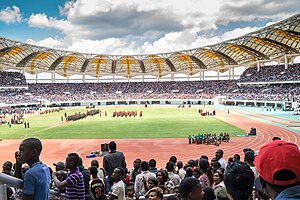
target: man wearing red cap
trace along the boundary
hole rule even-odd
[[[299,168],[300,160],[300,153],[299,148],[295,144],[287,142],[280,140],[276,140],[264,146],[260,149],[259,154],[255,159],[255,163],[260,177],[261,185],[264,191],[270,198],[274,200],[289,199],[291,200],[296,199],[300,199],[300,166]]]

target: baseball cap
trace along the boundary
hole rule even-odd
[[[293,143],[287,142],[280,140],[276,140],[267,144],[261,148],[258,155],[255,159],[255,164],[259,173],[260,177],[269,183],[276,185],[291,185],[300,182],[300,169],[299,164],[300,156],[300,152],[297,146]],[[276,180],[274,177],[275,173],[282,170],[287,170],[295,174],[295,178],[291,180]]]
[[[53,163],[54,166],[58,167],[65,168],[65,166],[64,162],[56,162],[58,163]]]

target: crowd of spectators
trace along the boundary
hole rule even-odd
[[[256,86],[254,85],[238,85],[239,82],[272,82],[280,81],[299,80],[300,75],[299,64],[294,64],[285,69],[283,65],[273,66],[267,66],[261,67],[259,72],[256,68],[247,68],[239,80],[223,80],[189,81],[151,82],[126,82],[104,83],[36,83],[28,84],[28,90],[24,91],[17,90],[13,91],[4,91],[0,93],[0,103],[10,104],[25,103],[33,103],[45,99],[51,102],[81,101],[100,100],[113,100],[156,99],[211,99],[217,96],[224,96],[228,99],[235,100],[244,100],[283,101],[291,97],[295,101],[300,101],[300,83],[292,83],[268,84]],[[22,74],[14,72],[1,72],[3,85],[5,82],[16,86],[22,81],[16,81],[17,77],[24,77],[18,79],[27,81]],[[16,84],[12,84],[12,79]]]
[[[138,82],[128,83],[67,83],[39,84],[29,84],[29,90],[25,92],[23,91],[0,92],[0,102],[8,104],[21,103],[30,103],[37,102],[42,99],[46,99],[51,102],[81,101],[94,100],[117,100],[152,99],[211,99],[218,96],[224,96],[228,99],[237,100],[262,100],[283,101],[287,98],[294,98],[295,101],[300,101],[300,83],[275,84],[259,86],[247,85],[238,85],[236,80],[213,80],[211,81],[158,82],[155,83],[151,82],[136,83]]]
[[[299,81],[300,79],[300,65],[298,62],[297,64],[289,65],[287,69],[286,70],[284,65],[278,65],[266,66],[260,67],[259,72],[257,67],[254,67],[248,68],[244,71],[239,80],[239,82],[268,82],[289,81]]]
[[[15,86],[27,86],[27,84],[26,79],[24,75],[18,72],[14,72],[0,71],[0,87]]]
[[[138,158],[134,161],[132,171],[126,163],[125,155],[117,149],[117,145],[113,140],[109,144],[109,153],[103,156],[103,167],[100,166],[97,158],[85,167],[79,154],[70,152],[66,157],[66,162],[54,162],[55,170],[42,163],[39,158],[42,148],[40,140],[33,138],[27,138],[20,145],[19,149],[16,153],[16,162],[6,161],[3,165],[2,173],[20,178],[24,181],[22,192],[17,192],[11,187],[8,194],[9,198],[21,195],[23,199],[49,199],[49,189],[58,190],[62,195],[59,199],[105,200],[109,199],[130,200],[144,198],[151,200],[181,200],[229,200],[264,199],[268,200],[291,199],[300,199],[300,170],[297,164],[300,158],[300,151],[295,144],[283,141],[275,136],[273,141],[261,147],[258,155],[250,148],[241,149],[241,154],[237,153],[225,160],[223,150],[218,149],[212,159],[203,154],[197,159],[192,158],[185,164],[172,155],[163,168],[156,169],[156,159],[144,160]]]

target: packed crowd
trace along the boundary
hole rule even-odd
[[[216,150],[214,159],[203,155],[198,159],[191,159],[185,164],[174,156],[170,158],[163,169],[156,169],[156,159],[144,161],[138,158],[133,162],[133,168],[130,172],[126,163],[125,156],[122,152],[117,151],[117,145],[113,140],[109,144],[109,153],[103,156],[103,167],[100,168],[98,160],[92,160],[88,168],[84,167],[80,156],[76,153],[69,153],[66,157],[66,162],[60,162],[54,163],[55,169],[54,171],[40,161],[39,156],[42,150],[42,144],[40,140],[35,138],[28,138],[23,141],[15,155],[15,164],[9,161],[4,162],[2,173],[24,179],[22,191],[15,191],[14,188],[7,187],[8,195],[11,200],[20,195],[23,199],[49,200],[49,189],[54,189],[63,194],[59,199],[74,200],[104,200],[108,199],[129,200],[144,198],[151,200],[176,200],[180,199],[187,200],[246,200],[259,198],[276,200],[287,199],[300,199],[300,169],[297,164],[300,158],[300,150],[295,144],[283,141],[274,136],[273,141],[263,146],[257,156],[251,148],[243,149],[244,162],[239,154],[235,154],[227,160],[223,157],[224,153],[222,149]]]
[[[0,71],[0,87],[7,86],[27,86],[27,84],[26,79],[24,75],[18,72],[12,72]]]
[[[289,65],[287,69],[286,70],[284,65],[280,65],[266,66],[260,67],[260,70],[258,71],[257,67],[249,68],[245,70],[239,80],[239,82],[266,82],[287,81],[299,81],[300,79],[300,65],[298,62],[297,64]]]
[[[148,99],[211,99],[217,96],[226,96],[227,99],[238,100],[267,100],[284,101],[287,97],[292,98],[296,101],[300,101],[300,83],[288,84],[276,84],[261,86],[257,86],[237,85],[237,81],[233,80],[216,80],[214,81],[201,81],[179,82],[161,82],[151,83],[147,82],[141,83],[75,83],[64,84],[62,83],[46,84],[29,84],[29,91],[31,95],[26,95],[24,91],[4,92],[0,93],[0,103],[12,104],[19,103],[32,103],[37,102],[41,99],[46,99],[51,102],[81,101],[94,100],[103,100]],[[180,91],[173,94],[174,90]],[[68,90],[68,94],[64,92]],[[91,93],[92,90],[96,93]],[[117,91],[123,91],[120,93]]]
[[[267,66],[261,67],[259,72],[256,68],[247,68],[239,80],[221,80],[199,81],[143,82],[126,82],[104,83],[42,83],[28,84],[28,91],[5,91],[0,93],[0,103],[12,104],[23,103],[33,103],[43,99],[53,102],[80,101],[94,100],[147,99],[211,99],[217,96],[226,96],[227,99],[240,100],[267,100],[284,101],[287,97],[292,98],[296,101],[300,101],[300,84],[295,83],[293,84],[274,84],[261,86],[245,85],[238,85],[237,82],[258,82],[300,80],[300,71],[299,64],[291,65],[285,70],[283,65],[273,66]],[[15,78],[10,78],[15,76],[16,72],[1,72],[3,77],[2,82],[7,82],[11,85],[11,80],[15,80],[16,84],[12,84],[17,86],[19,81]],[[12,77],[6,74],[12,73]],[[23,76],[21,73],[19,76]]]

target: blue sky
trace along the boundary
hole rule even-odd
[[[107,54],[146,54],[166,52],[195,48],[216,43],[246,34],[291,16],[299,12],[299,0],[257,0],[253,1],[243,0],[156,0],[75,0],[71,1],[65,0],[1,0],[0,5],[0,36],[14,40],[47,47],[88,53]]]

